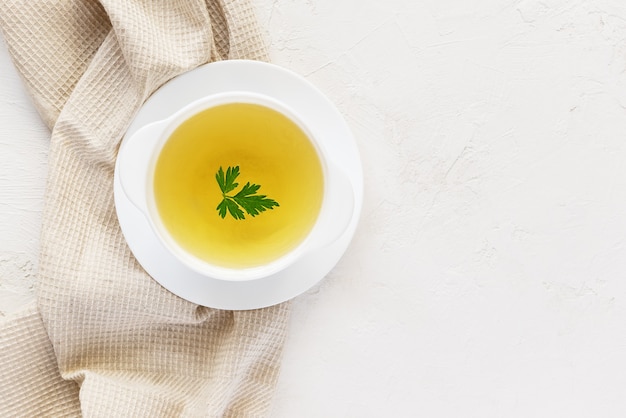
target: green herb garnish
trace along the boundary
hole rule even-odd
[[[241,208],[249,215],[253,217],[262,212],[268,209],[272,210],[275,206],[278,207],[279,203],[265,195],[261,195],[255,194],[261,186],[256,184],[246,183],[241,190],[234,195],[227,194],[237,188],[239,184],[234,182],[240,173],[239,166],[232,167],[228,167],[225,174],[221,165],[216,175],[216,180],[221,190],[223,199],[216,208],[221,217],[225,218],[227,211],[234,218],[238,220],[245,219],[244,213]]]

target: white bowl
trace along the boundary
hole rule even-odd
[[[206,96],[192,102],[165,119],[147,125],[137,131],[123,143],[118,155],[119,178],[123,190],[128,198],[146,218],[158,239],[171,255],[189,268],[204,276],[230,281],[246,281],[264,278],[282,271],[307,254],[329,245],[341,236],[351,222],[354,204],[354,188],[347,174],[334,161],[312,129],[308,127],[291,107],[271,97],[259,93],[244,91],[230,91]],[[324,181],[324,192],[321,209],[316,222],[306,238],[294,249],[272,261],[260,266],[244,268],[231,268],[210,263],[193,255],[180,246],[167,230],[161,220],[157,210],[153,190],[153,182],[155,167],[160,153],[172,133],[185,121],[194,115],[212,107],[229,103],[250,103],[265,106],[281,113],[298,125],[306,134],[316,149],[322,165]]]

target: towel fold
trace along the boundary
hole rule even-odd
[[[41,115],[52,131],[49,156],[49,170],[42,229],[36,306],[0,323],[0,416],[101,416],[105,417],[214,416],[266,416],[278,375],[281,352],[287,329],[289,303],[253,311],[224,311],[198,306],[175,296],[153,281],[135,261],[120,231],[113,202],[113,171],[119,143],[135,112],[156,88],[176,75],[213,60],[242,58],[263,60],[267,57],[251,5],[246,1],[220,0],[133,0],[63,0],[36,2],[28,0],[0,0],[0,28],[15,64]]]

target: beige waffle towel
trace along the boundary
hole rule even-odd
[[[277,378],[281,350],[285,336],[289,307],[285,304],[261,310],[233,312],[200,307],[174,296],[151,279],[134,260],[120,231],[113,203],[113,171],[119,142],[137,109],[154,90],[171,78],[210,60],[231,58],[265,59],[265,52],[255,24],[254,13],[246,0],[47,0],[0,0],[0,26],[15,64],[46,123],[52,128],[48,183],[42,233],[37,306],[0,324],[0,417],[82,416],[123,417],[200,416],[266,416]]]

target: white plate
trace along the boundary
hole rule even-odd
[[[262,308],[286,301],[302,293],[321,281],[336,264],[344,253],[353,237],[361,211],[363,196],[363,183],[361,163],[355,141],[345,121],[334,105],[314,86],[303,78],[281,67],[256,61],[230,60],[207,64],[179,76],[165,84],[150,97],[138,112],[126,133],[124,141],[145,125],[166,118],[191,102],[211,94],[236,90],[244,90],[268,95],[288,104],[300,114],[304,122],[314,130],[330,153],[335,154],[335,159],[346,171],[354,186],[355,194],[354,214],[351,223],[341,237],[331,245],[304,257],[288,268],[274,275],[258,280],[239,282],[219,280],[196,273],[177,261],[159,242],[145,218],[126,197],[121,188],[116,164],[114,183],[115,204],[121,228],[131,250],[144,269],[159,283],[174,294],[197,304],[220,309],[239,310]]]

